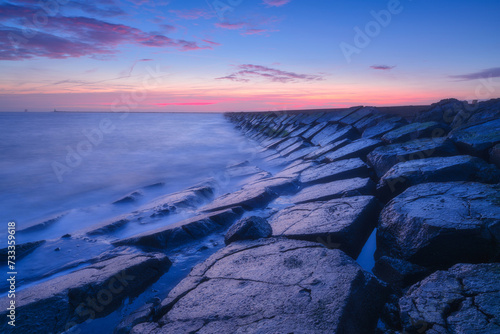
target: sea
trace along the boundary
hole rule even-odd
[[[146,202],[156,196],[182,190],[221,173],[227,165],[247,160],[254,155],[255,144],[249,142],[220,114],[194,113],[133,113],[127,114],[105,113],[67,113],[61,112],[39,113],[14,113],[5,112],[0,114],[0,226],[7,226],[7,222],[14,221],[20,230],[69,212],[73,218],[65,224],[56,224],[32,236],[27,235],[25,240],[49,237],[54,238],[86,227],[118,213],[121,209],[109,204],[131,192],[141,189],[146,189],[141,201]],[[6,228],[0,231],[1,241],[7,232]]]

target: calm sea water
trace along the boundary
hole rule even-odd
[[[129,114],[123,120],[118,114],[94,113],[0,113],[0,222],[16,221],[19,228],[29,226],[62,212],[72,211],[73,221],[48,232],[55,238],[103,218],[118,213],[98,211],[99,205],[108,204],[130,192],[158,182],[166,183],[161,189],[146,191],[145,201],[158,195],[178,191],[217,174],[229,164],[245,160],[249,157],[252,145],[225,120],[222,114],[186,114],[180,113],[158,114],[141,113]],[[7,231],[0,231],[1,236]]]

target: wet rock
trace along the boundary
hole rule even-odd
[[[215,191],[215,180],[210,180],[182,191],[162,196],[143,206],[133,213],[136,216],[146,217],[145,216],[155,217],[167,215],[179,209],[188,208],[193,209],[212,199]]]
[[[500,144],[496,144],[489,152],[489,158],[490,163],[495,164],[499,169],[500,167]]]
[[[148,321],[152,319],[155,313],[155,309],[161,302],[160,298],[156,298],[151,302],[145,304],[133,312],[120,322],[120,323],[114,330],[113,334],[128,334],[132,329],[135,325]]]
[[[251,216],[240,220],[231,226],[225,236],[224,240],[226,245],[228,245],[233,242],[243,240],[255,240],[261,238],[269,238],[272,234],[272,229],[266,219],[259,217],[255,216]]]
[[[400,143],[377,147],[376,149],[369,153],[367,157],[368,161],[375,170],[378,177],[382,177],[387,172],[396,164],[402,162],[433,157],[443,157],[457,155],[459,154],[452,141],[445,138],[427,138],[425,139],[418,139],[404,143]]]
[[[334,110],[329,113],[330,114],[329,121],[332,123],[338,122],[340,121],[347,116],[348,116],[360,109],[364,107],[360,106],[356,106],[346,109]]]
[[[317,163],[313,161],[300,161],[297,163],[291,164],[280,172],[275,175],[275,177],[296,177],[301,173],[304,171],[309,169],[317,165]]]
[[[341,160],[330,163],[323,164],[309,168],[301,173],[300,178],[300,182],[306,184],[312,184],[330,182],[342,179],[346,179],[356,177],[369,177],[369,169],[368,165],[358,158],[353,159]]]
[[[488,150],[500,142],[500,119],[494,120],[470,126],[459,128],[451,132],[449,138],[454,141],[459,149],[466,153],[486,159],[488,154]]]
[[[291,202],[297,204],[318,201],[324,201],[342,197],[349,197],[363,195],[373,195],[375,191],[375,184],[368,178],[354,178],[352,179],[348,179],[336,181],[328,183],[314,185],[303,189],[296,195],[290,199]]]
[[[163,227],[124,239],[113,242],[114,246],[125,245],[130,245],[139,246],[144,248],[171,249],[189,243],[207,236],[228,226],[238,219],[242,215],[243,211],[240,207],[221,211],[200,215],[184,220],[180,222]]]
[[[331,142],[331,136],[333,136],[341,127],[341,126],[337,124],[332,124],[334,125],[329,125],[325,127],[320,131],[312,138],[309,140],[315,145],[324,146]]]
[[[112,233],[117,231],[126,226],[132,219],[132,217],[128,215],[123,216],[106,221],[102,222],[98,227],[92,227],[86,234],[89,236],[93,236],[104,235]]]
[[[339,141],[345,139],[352,140],[350,141],[355,140],[359,138],[360,136],[356,129],[349,125],[343,127],[339,127],[336,132],[332,134],[326,139],[321,141],[320,145],[324,147],[325,146],[331,143]]]
[[[14,262],[20,260],[32,252],[37,248],[44,243],[45,243],[45,240],[39,240],[41,241],[29,242],[15,245],[15,258]],[[9,253],[9,249],[10,248],[7,247],[0,249],[0,259],[2,263],[6,264],[8,259]],[[4,243],[7,244],[7,242]]]
[[[408,123],[406,120],[400,117],[392,117],[387,119],[386,119],[376,123],[377,124],[366,128],[361,136],[364,138],[379,138],[388,132],[392,131],[400,127],[407,125]]]
[[[286,157],[284,158],[289,162],[291,162],[299,159],[303,159],[306,156],[310,154],[318,149],[318,147],[314,146],[306,146],[290,154]]]
[[[312,141],[310,140],[326,127],[328,126],[328,122],[324,122],[319,124],[318,124],[307,131],[300,136],[305,139],[307,141]]]
[[[405,331],[412,333],[423,329],[428,333],[500,333],[500,308],[498,302],[500,295],[500,264],[495,262],[490,264],[457,264],[447,271],[438,271],[411,287],[399,301],[400,309],[400,315]]]
[[[226,170],[225,173],[228,177],[240,177],[252,175],[257,174],[263,172],[263,170],[262,170],[256,166],[253,166],[247,161],[244,162],[236,165],[229,166]]]
[[[280,154],[281,156],[285,157],[299,150],[310,147],[310,144],[308,144],[304,142],[298,142],[281,151]]]
[[[273,216],[270,222],[275,236],[284,236],[288,238],[319,242],[331,249],[336,248],[340,249],[353,258],[357,257],[377,223],[377,219],[380,209],[378,201],[373,196],[361,196],[336,199],[325,202],[314,202],[296,205],[282,210]]]
[[[324,155],[323,158],[329,161],[333,161],[345,159],[356,158],[356,157],[360,158],[365,159],[367,154],[377,147],[382,145],[382,141],[375,139],[368,139],[360,139],[348,144],[343,147],[331,152]]]
[[[379,278],[388,283],[392,287],[400,290],[414,284],[428,276],[432,271],[425,267],[420,266],[401,259],[394,258],[383,256],[377,260],[373,269],[373,273]]]
[[[336,141],[324,146],[325,147],[318,148],[314,151],[305,156],[304,158],[310,160],[317,159],[326,154],[347,145],[347,144],[351,143],[351,140],[345,139],[341,140]]]
[[[33,333],[62,332],[89,319],[101,318],[108,315],[121,306],[123,300],[137,296],[158,279],[171,265],[170,261],[164,254],[156,253],[142,253],[138,254],[124,254],[89,266],[66,275],[52,279],[16,292],[16,313],[22,316],[22,321],[17,321],[15,327],[9,326],[5,320],[0,324],[0,331],[6,333]],[[0,316],[5,319],[10,298],[5,297],[0,300],[1,309]]]
[[[366,107],[361,109],[360,109],[349,115],[348,115],[340,120],[340,123],[346,125],[353,125],[357,122],[365,118],[367,118],[376,114],[380,112],[376,108],[370,107]]]
[[[421,123],[416,122],[405,126],[400,127],[387,133],[382,136],[382,140],[387,143],[397,143],[409,141],[414,139],[423,138],[435,138],[442,137],[447,135],[450,129],[447,125],[435,122],[431,122]]]
[[[35,223],[32,225],[25,228],[20,228],[15,231],[17,232],[32,232],[39,231],[51,226],[56,223],[58,222],[65,216],[69,213],[69,211],[67,212],[59,213],[43,219],[39,222]]]
[[[294,138],[290,138],[285,141],[277,146],[276,149],[279,153],[280,152],[289,147],[292,145],[299,143],[302,143],[303,141],[302,139],[297,137],[292,137]]]
[[[136,202],[139,198],[143,196],[143,193],[139,191],[135,191],[125,196],[120,199],[113,202],[112,204],[124,204]]]
[[[298,190],[299,186],[298,175],[291,174],[288,176],[275,176],[270,178],[262,179],[258,181],[245,185],[241,190],[251,190],[255,188],[261,188],[266,189],[275,194],[276,196],[286,194],[290,194],[294,193]],[[294,171],[291,168],[290,171]]]
[[[353,127],[359,131],[361,133],[363,133],[367,128],[372,127],[385,120],[389,118],[387,115],[381,114],[376,114],[371,116],[360,119],[360,120],[353,124]]]
[[[469,126],[500,118],[500,99],[491,99],[493,100],[485,101],[468,106],[465,110],[461,110],[456,116],[452,124],[452,128],[457,128],[465,126]]]
[[[376,257],[387,256],[402,259],[421,266],[429,267],[444,268],[460,262],[472,263],[493,261],[498,258],[500,249],[500,208],[499,185],[489,185],[478,183],[456,182],[446,183],[427,183],[411,187],[387,204],[381,213],[377,233],[377,246]]]
[[[431,105],[429,109],[422,111],[416,116],[415,121],[423,123],[426,122],[435,122],[442,123],[450,125],[454,120],[457,114],[464,111],[468,109],[468,103],[465,101],[460,101],[456,99],[447,99]]]
[[[500,182],[500,171],[493,165],[488,164],[483,160],[475,157],[467,156],[454,156],[452,157],[441,157],[422,159],[398,163],[391,168],[380,180],[377,189],[382,198],[391,198],[399,194],[407,188],[411,186],[423,183],[434,182],[469,181],[474,181],[486,183],[495,183]]]
[[[188,277],[173,289],[162,303],[162,310],[165,314],[157,324],[147,323],[136,326],[131,333],[186,333],[190,332],[211,333],[369,333],[374,330],[380,310],[385,298],[385,290],[372,274],[363,271],[357,263],[339,250],[329,250],[319,244],[303,241],[272,238],[232,243],[192,270]]]
[[[279,145],[289,139],[285,137],[283,138],[274,138],[265,140],[260,144],[267,150],[274,149]]]

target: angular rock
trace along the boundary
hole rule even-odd
[[[361,133],[362,133],[368,128],[374,126],[379,123],[388,118],[390,118],[386,115],[382,114],[376,114],[371,116],[360,119],[360,120],[353,124],[353,127],[359,131]]]
[[[247,210],[264,207],[277,196],[274,192],[264,187],[253,187],[240,190],[232,193],[228,193],[216,198],[216,199],[209,204],[201,208],[202,211],[209,212],[219,211],[224,209],[241,206]]]
[[[382,145],[382,141],[375,139],[365,139],[367,138],[354,141],[334,151],[322,156],[325,160],[332,161],[354,158],[358,157],[359,158],[366,159],[366,155],[374,149]]]
[[[39,240],[41,241],[29,242],[15,245],[15,249],[10,249],[14,253],[10,253],[10,255],[14,254],[14,262],[20,260],[32,252],[38,247],[44,243],[45,243],[45,240]],[[6,264],[8,259],[9,253],[9,247],[8,246],[0,250],[0,260],[4,263]]]
[[[281,156],[285,157],[299,150],[310,147],[310,144],[308,144],[304,142],[298,142],[281,151],[280,154]]]
[[[487,183],[495,183],[500,182],[500,171],[493,165],[488,164],[483,160],[475,157],[467,156],[454,156],[452,157],[439,157],[415,160],[399,163],[395,165],[381,178],[377,187],[378,192],[384,198],[392,198],[399,194],[407,188],[411,186],[423,183],[434,182],[471,181]]]
[[[403,324],[403,328],[406,332],[447,333],[500,333],[500,308],[498,302],[500,298],[500,264],[495,262],[490,264],[457,264],[447,271],[438,271],[411,287],[399,302],[401,319]]]
[[[496,165],[499,169],[500,167],[500,144],[496,144],[489,152],[489,162]]]
[[[209,200],[213,198],[215,187],[215,180],[210,180],[182,191],[162,196],[143,206],[133,213],[135,216],[147,216],[154,217],[167,215],[179,208],[188,208],[193,209]]]
[[[257,174],[262,172],[264,171],[256,166],[253,166],[247,161],[244,162],[236,165],[228,166],[230,167],[226,168],[225,173],[228,177],[232,178],[233,177],[240,177],[252,175]]]
[[[120,199],[113,202],[112,204],[123,204],[136,202],[139,198],[143,196],[143,193],[139,191],[135,191],[127,195]]]
[[[275,236],[284,236],[288,238],[319,242],[330,248],[339,248],[353,258],[357,257],[377,223],[377,219],[380,209],[378,201],[373,196],[358,196],[331,200],[326,202],[314,202],[296,205],[282,210],[273,216],[270,222]]]
[[[280,152],[292,145],[303,142],[304,141],[300,138],[296,137],[291,137],[293,138],[290,138],[285,141],[277,146],[276,149],[279,153]]]
[[[373,273],[379,278],[388,283],[392,287],[398,289],[402,289],[414,284],[428,276],[432,271],[427,268],[414,264],[404,260],[385,256],[383,256],[377,260],[373,269]]]
[[[259,217],[255,216],[251,216],[240,220],[231,226],[227,232],[224,239],[226,246],[235,241],[248,240],[254,240],[262,238],[269,238],[272,234],[272,229],[270,225],[266,219]]]
[[[340,148],[347,145],[347,144],[351,143],[351,141],[347,139],[342,139],[344,140],[340,140],[336,141],[324,146],[325,147],[318,148],[304,157],[306,159],[317,159],[326,154],[327,153],[331,152]]]
[[[493,99],[491,100],[482,102],[470,105],[463,110],[458,113],[452,123],[452,128],[458,128],[464,126],[468,126],[485,122],[486,121],[492,120],[500,118],[500,99]]]
[[[299,186],[298,175],[293,173],[288,176],[276,176],[269,178],[262,179],[252,183],[245,185],[242,189],[242,191],[248,190],[252,191],[254,189],[266,189],[277,196],[279,195],[295,193],[298,189]]]
[[[228,226],[242,216],[243,210],[237,207],[231,209],[200,215],[184,220],[180,222],[163,227],[150,231],[145,232],[131,237],[113,242],[114,246],[125,245],[130,245],[139,246],[144,248],[167,249],[171,249],[194,241],[200,239],[224,228]]]
[[[330,112],[331,116],[329,121],[332,123],[338,122],[347,116],[348,116],[353,113],[362,108],[362,106],[357,106],[346,109],[334,110]]]
[[[137,254],[124,254],[89,266],[66,275],[49,280],[16,292],[16,315],[22,315],[22,320],[17,320],[15,328],[9,325],[4,320],[0,325],[0,331],[4,333],[44,333],[48,331],[63,332],[75,325],[90,319],[100,318],[108,315],[121,306],[123,300],[137,296],[158,279],[170,267],[171,263],[165,255],[160,253],[141,253]],[[11,299],[5,297],[0,299],[1,308],[0,315],[5,320],[8,305]]]
[[[408,125],[400,127],[387,133],[382,136],[382,140],[387,143],[397,143],[409,141],[414,139],[423,138],[435,138],[442,137],[447,135],[450,129],[447,125],[435,122],[428,122],[424,123],[412,123]]]
[[[318,149],[316,146],[309,146],[300,149],[290,154],[286,157],[284,158],[289,162],[291,162],[299,159],[303,159],[306,156],[310,154]]]
[[[433,157],[444,157],[458,155],[458,152],[452,141],[446,138],[443,137],[439,138],[433,138],[417,139],[409,142],[393,144],[385,146],[380,146],[367,155],[368,163],[375,169],[378,177],[381,177],[397,163]]]
[[[327,122],[323,122],[323,123],[318,124],[307,131],[301,135],[301,137],[308,141],[312,141],[310,140],[326,127],[328,126],[328,123]]]
[[[345,139],[351,140],[355,140],[359,138],[360,136],[356,129],[349,125],[343,127],[339,127],[336,132],[331,135],[326,139],[321,141],[320,145],[325,146],[331,143],[339,141]]]
[[[155,313],[155,309],[161,302],[160,298],[153,299],[153,301],[143,305],[138,309],[133,312],[120,322],[113,332],[113,334],[128,334],[132,329],[135,325],[151,320]]]
[[[460,101],[456,99],[447,99],[431,105],[429,109],[422,111],[416,116],[415,121],[418,122],[435,122],[442,123],[450,125],[454,120],[457,114],[464,111],[468,109],[468,105],[467,101]]]
[[[387,119],[386,119],[376,123],[377,124],[366,128],[361,136],[364,138],[379,138],[386,133],[394,130],[400,127],[407,125],[408,123],[406,120],[400,117],[392,117]]]
[[[296,177],[302,172],[312,167],[317,165],[317,163],[313,161],[304,161],[296,163],[295,163],[287,167],[283,170],[275,175],[275,177]]]
[[[304,184],[312,184],[330,182],[342,179],[346,179],[356,177],[369,177],[369,166],[358,158],[353,158],[355,159],[341,160],[312,167],[302,172],[300,176],[300,182]]]
[[[384,302],[386,291],[372,274],[363,271],[357,263],[339,250],[329,250],[319,244],[296,240],[278,239],[261,239],[261,240],[232,243],[192,270],[188,277],[172,290],[162,304],[165,314],[158,324],[146,323],[134,327],[132,333],[257,333],[371,333],[375,328],[380,309]]]
[[[366,107],[361,109],[360,109],[349,115],[348,115],[340,120],[340,123],[346,125],[353,125],[357,122],[365,118],[367,118],[376,114],[379,113],[377,109],[372,107]]]
[[[488,150],[498,143],[500,143],[500,119],[494,120],[470,126],[464,127],[454,130],[450,133],[449,138],[454,141],[458,148],[462,150],[466,153],[486,159],[488,154]]]
[[[296,195],[290,199],[291,202],[297,204],[318,201],[324,201],[342,197],[349,197],[363,195],[373,195],[375,191],[375,184],[368,178],[363,179],[361,178],[355,178],[351,179],[341,180],[323,184],[313,185],[302,190]]]
[[[462,262],[473,263],[494,261],[498,256],[500,249],[500,186],[477,183],[457,182],[447,183],[428,183],[411,187],[387,204],[380,216],[377,232],[377,246],[376,257],[387,256],[402,259],[421,266],[443,268]]]
[[[333,125],[329,125],[325,127],[313,137],[310,141],[315,145],[325,146],[326,145],[331,142],[331,136],[333,136],[341,127],[340,125],[334,124]]]

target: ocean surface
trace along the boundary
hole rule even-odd
[[[252,156],[252,148],[256,145],[250,143],[220,114],[150,113],[133,113],[124,115],[109,113],[0,113],[0,223],[5,229],[0,230],[0,239],[5,240],[7,221],[16,221],[18,231],[64,213],[70,217],[33,235],[27,234],[18,243],[44,238],[57,238],[64,234],[79,230],[130,209],[109,205],[114,201],[135,190],[143,189],[144,197],[140,199],[145,203],[152,198],[184,189],[210,177],[215,177],[229,164],[243,161]]]

